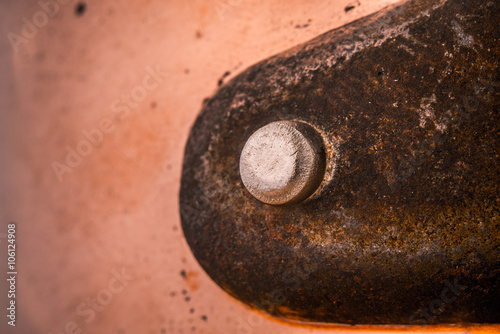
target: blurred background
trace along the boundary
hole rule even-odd
[[[277,321],[252,310],[230,297],[211,281],[194,259],[183,237],[178,210],[178,195],[184,146],[191,126],[200,110],[203,100],[213,94],[219,86],[252,64],[396,2],[392,0],[209,0],[167,1],[161,0],[121,1],[33,0],[15,1],[1,0],[0,5],[0,112],[0,240],[2,277],[6,276],[7,224],[15,222],[17,248],[16,327],[7,326],[7,280],[2,279],[0,333],[152,333],[315,333],[392,331],[433,331],[480,332],[479,328],[374,328],[346,326],[312,327]]]

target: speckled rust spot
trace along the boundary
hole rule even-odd
[[[428,1],[408,2],[325,34],[309,42],[253,66],[224,86],[205,105],[193,128],[186,148],[180,195],[180,210],[185,236],[196,258],[212,279],[232,295],[247,304],[281,318],[330,323],[371,324],[500,323],[499,288],[500,168],[499,164],[500,124],[498,90],[498,3],[475,1]],[[277,120],[303,121],[317,129],[325,137],[330,179],[315,199],[287,207],[269,206],[254,199],[243,187],[238,170],[239,155],[246,141],[256,129]]]
[[[194,271],[188,271],[186,275],[186,283],[191,291],[197,291],[199,288],[200,281],[199,280],[199,273]]]

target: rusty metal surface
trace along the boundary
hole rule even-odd
[[[500,323],[499,161],[500,125],[498,90],[499,20],[496,1],[410,1],[357,21],[253,66],[219,89],[215,96],[206,101],[189,137],[185,153],[180,194],[180,210],[184,234],[197,260],[215,282],[234,297],[251,306],[282,318],[320,322],[369,324]],[[271,122],[281,120],[306,122],[323,134],[328,158],[326,180],[314,196],[303,203],[287,206],[267,206],[251,196],[241,182],[238,163],[245,142],[255,130]]]

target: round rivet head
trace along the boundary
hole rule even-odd
[[[240,157],[240,173],[242,181],[247,190],[256,198],[262,202],[274,205],[292,204],[300,202],[312,195],[321,183],[325,172],[325,154],[321,137],[311,126],[301,122],[277,121],[266,125],[252,134],[245,144]]]

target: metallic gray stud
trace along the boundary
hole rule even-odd
[[[279,121],[268,124],[253,133],[245,144],[240,157],[240,173],[242,181],[247,190],[256,198],[265,203],[274,205],[293,204],[304,200],[314,193],[322,181],[325,171],[325,154],[321,137],[311,126],[301,122]]]

